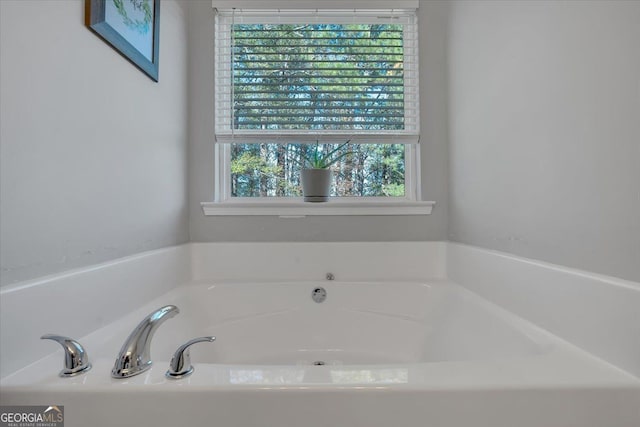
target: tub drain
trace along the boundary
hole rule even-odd
[[[313,289],[312,293],[312,297],[313,301],[317,303],[321,303],[324,302],[327,296],[327,291],[322,287],[318,287]]]
[[[316,366],[321,366],[325,365],[325,362],[323,361],[317,361],[313,362],[313,365]]]

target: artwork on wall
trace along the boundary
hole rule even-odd
[[[158,82],[159,46],[159,28],[160,0],[86,0],[85,20],[88,27],[154,80]]]

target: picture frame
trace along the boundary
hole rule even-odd
[[[85,0],[85,22],[88,28],[100,37],[152,79],[157,82],[159,78],[159,36],[160,14],[160,0]]]

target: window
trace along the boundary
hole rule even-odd
[[[417,23],[415,10],[281,10],[275,11],[230,9],[217,11],[215,50],[215,124],[218,201],[249,199],[253,201],[286,199],[301,196],[299,170],[302,157],[318,143],[325,153],[335,150],[342,142],[351,141],[341,159],[332,166],[335,182],[331,195],[370,200],[418,201],[418,169],[419,115]]]
[[[303,162],[302,158],[316,148],[309,144],[245,144],[233,143],[230,148],[230,197],[302,197],[299,169]],[[405,146],[401,144],[352,144],[340,150],[340,144],[323,144],[321,150],[327,153],[336,150],[344,156],[333,167],[333,177],[332,196],[351,197],[405,197]]]

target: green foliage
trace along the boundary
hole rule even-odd
[[[232,184],[234,188],[233,195],[241,195],[249,197],[256,196],[266,196],[269,189],[275,187],[283,189],[287,189],[289,184],[278,179],[282,172],[282,167],[269,163],[268,158],[255,150],[255,147],[250,147],[249,150],[237,152],[237,155],[232,158],[231,164]]]
[[[239,157],[233,159],[231,163],[231,173],[243,175],[257,173],[269,173],[270,168],[265,160],[254,154],[249,152],[242,152]]]
[[[339,153],[350,141],[341,144],[327,153],[323,152],[323,150],[320,146],[317,140],[311,153],[303,154],[301,156],[303,161],[301,164],[303,168],[318,169],[326,169],[337,162],[344,157],[349,154],[349,151],[344,151]]]
[[[142,34],[147,34],[150,30],[151,22],[153,17],[152,6],[151,4],[152,0],[113,0],[114,5],[121,16],[125,25],[134,30],[136,30]],[[129,17],[125,5],[125,1],[132,6],[134,10],[141,11],[144,13],[144,20],[135,20]]]
[[[233,71],[234,97],[233,128],[246,130],[321,131],[372,131],[404,129],[404,54],[402,26],[390,24],[236,24],[233,28],[235,44]],[[301,195],[299,168],[331,168],[334,173],[333,196],[359,196],[404,197],[405,149],[403,145],[379,144],[350,144],[346,150],[347,144],[232,144],[231,193],[237,197],[281,197]]]
[[[389,184],[383,184],[382,188],[382,192],[384,196],[393,197],[403,197],[405,194],[405,188],[404,184],[394,183]]]
[[[389,24],[237,24],[234,27],[234,125],[236,129],[301,130],[393,130],[404,129],[404,54],[402,26]]]
[[[405,192],[404,181],[405,166],[404,162],[405,146],[400,144],[395,145],[369,144],[349,144],[349,149],[340,152],[346,144],[319,144],[315,145],[301,144],[233,144],[232,149],[231,169],[232,179],[232,195],[236,197],[284,197],[301,195],[299,170],[306,162],[305,158],[312,158],[315,151],[325,156],[331,153],[340,153],[330,167],[334,172],[334,186],[332,192],[332,196],[354,196],[403,197]]]

